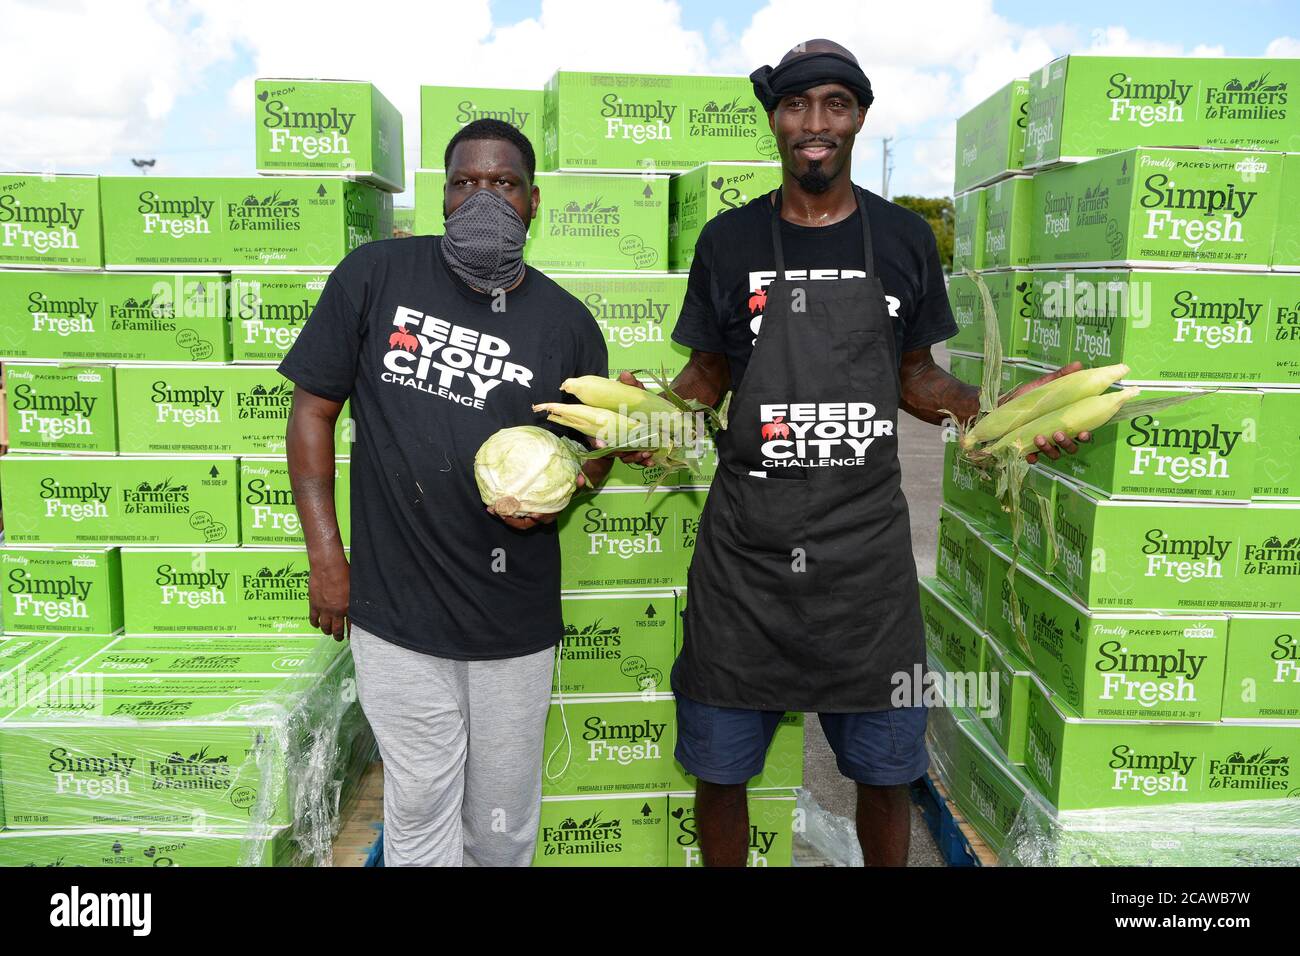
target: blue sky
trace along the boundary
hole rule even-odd
[[[955,117],[1015,75],[1025,75],[1059,54],[1089,50],[1166,55],[1198,51],[1234,56],[1300,55],[1300,6],[1281,0],[1186,1],[1171,5],[1096,0],[1066,4],[1012,0],[907,0],[888,3],[836,0],[724,0],[707,3],[694,0],[470,0],[417,6],[400,0],[367,0],[365,21],[351,0],[176,0],[168,9],[144,0],[119,0],[112,5],[70,0],[52,6],[37,0],[0,0],[0,21],[11,25],[0,37],[9,83],[0,90],[0,127],[12,131],[0,144],[0,168],[55,168],[132,174],[131,156],[157,158],[156,173],[173,175],[252,174],[251,78],[257,75],[321,76],[374,80],[404,113],[409,171],[415,168],[419,126],[417,99],[420,84],[539,86],[553,69],[623,69],[633,72],[747,72],[799,40],[821,35],[840,39],[857,52],[878,94],[855,154],[855,179],[872,189],[880,188],[880,137],[892,136],[896,146],[890,192],[944,193],[951,180],[952,126]],[[75,46],[56,59],[22,37],[57,31]]]

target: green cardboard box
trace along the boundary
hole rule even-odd
[[[1018,170],[1023,166],[1028,107],[1029,81],[1024,78],[1016,78],[957,119],[954,192],[959,193],[990,183]]]
[[[0,573],[4,575],[3,618],[5,633],[40,633],[112,635],[122,628],[122,597],[119,549],[59,550],[47,548],[12,546],[0,549]]]
[[[967,270],[978,271],[984,268],[985,208],[985,194],[983,189],[975,189],[954,197],[954,251],[952,271],[955,276],[963,273]]]
[[[174,634],[197,633],[220,634],[312,634],[307,590],[310,570],[305,550],[292,548],[216,548],[200,550],[124,548],[122,554],[122,577],[125,602],[124,629],[127,634]]]
[[[1033,177],[1033,219],[1030,240],[1030,262],[1040,266],[1086,266],[1153,265],[1175,267],[1267,269],[1280,208],[1281,168],[1279,157],[1221,150],[1134,149],[1070,166],[1045,171]]]
[[[1012,516],[1004,507],[997,493],[997,484],[992,472],[981,471],[960,453],[955,442],[949,442],[945,447],[945,462],[943,482],[944,501],[960,511],[977,530],[988,532],[1010,541],[1013,537]],[[1037,466],[1030,468],[1023,481],[1020,498],[1020,528],[1018,544],[1023,556],[1040,567],[1047,567],[1051,562],[1047,523],[1042,509],[1051,509],[1056,493],[1056,483],[1049,472]]]
[[[668,269],[667,244],[668,176],[658,175],[582,175],[542,172],[533,180],[542,194],[537,214],[531,224],[524,252],[526,263],[547,272],[663,272]],[[441,170],[420,170],[415,175],[417,234],[440,234],[443,230],[445,172]]]
[[[1265,445],[1261,401],[1264,394],[1256,390],[1225,389],[1206,392],[1186,403],[1114,423],[1102,429],[1074,455],[1062,455],[1058,460],[1042,459],[1043,466],[1064,475],[1075,482],[1111,497],[1142,498],[1173,498],[1209,501],[1249,501],[1256,489],[1257,457]],[[1174,397],[1186,389],[1141,388],[1141,399]]]
[[[1275,235],[1271,265],[1274,270],[1300,271],[1300,160],[1294,155],[1282,156],[1283,176],[1282,198]]]
[[[113,454],[117,451],[113,368],[108,366],[41,365],[5,364],[4,371],[9,449],[16,451],[45,452],[68,452]]]
[[[405,207],[395,207],[393,211],[393,227],[394,237],[401,237],[403,233],[407,236],[415,234],[416,225],[415,210],[413,206]]]
[[[983,670],[985,636],[981,625],[968,616],[959,597],[942,582],[934,578],[922,578],[920,582],[921,615],[923,620],[927,649],[947,673],[978,674]]]
[[[1016,651],[1005,648],[986,633],[984,669],[997,683],[996,705],[985,709],[977,709],[972,712],[973,719],[986,731],[996,744],[996,750],[1005,760],[1015,764],[1023,764],[1027,722],[1028,688],[1033,679],[1031,667]]]
[[[272,367],[226,367],[215,371],[178,366],[144,366],[119,368],[116,380],[119,448],[123,454],[284,454],[287,425],[294,385]]]
[[[1300,428],[1296,424],[1300,419],[1300,391],[1267,390],[1262,394],[1256,457],[1254,496],[1260,498],[1300,499]]]
[[[101,181],[105,260],[108,269],[142,270],[178,267],[194,270],[257,269],[263,271],[333,268],[346,254],[368,241],[391,238],[391,195],[369,185],[328,178],[178,178],[104,177]]]
[[[2,173],[0,177],[0,265],[47,269],[99,269],[103,263],[101,240],[99,180],[97,176],[39,173]]]
[[[289,476],[287,462],[285,458],[258,458],[244,457],[239,460],[240,480],[240,523],[242,545],[258,547],[304,547],[304,538]],[[344,547],[350,545],[350,458],[337,457],[335,461],[335,508]]]
[[[257,173],[264,175],[344,176],[393,192],[402,192],[405,184],[402,116],[372,83],[335,80],[260,78],[254,84],[257,103],[254,109]]]
[[[215,830],[197,831],[164,831],[126,828],[108,829],[104,828],[0,831],[0,867],[98,867],[102,868],[280,866],[296,865],[292,827],[275,827],[267,835]]]
[[[1235,613],[1229,614],[1227,653],[1222,712],[1224,719],[1300,721],[1300,616]]]
[[[252,643],[235,638],[223,638],[224,646],[206,642],[193,643],[187,638],[175,638],[168,642],[136,638],[121,638],[78,665],[78,674],[141,674],[174,677],[189,676],[202,677],[213,676],[262,678],[307,673],[326,668],[343,645],[330,639],[311,638],[291,639],[264,637],[253,650],[238,649],[233,645]]]
[[[674,271],[689,271],[700,232],[706,223],[722,211],[738,208],[780,186],[782,173],[780,163],[708,162],[675,176],[670,179],[668,221],[668,268]]]
[[[639,489],[610,489],[576,495],[558,521],[562,559],[561,586],[571,589],[628,589],[684,587],[707,489],[670,489],[647,494]]]
[[[1075,273],[1046,269],[1037,269],[1028,273],[1030,308],[1027,322],[1026,353],[1029,361],[1049,367],[1060,367],[1069,363],[1074,334],[1075,303],[1071,297],[1075,275],[1082,277],[1085,283],[1093,282],[1090,278],[1094,273]],[[1089,360],[1085,365],[1094,364]]]
[[[0,636],[0,717],[38,697],[53,683],[73,672],[83,662],[115,639],[101,635],[28,634]],[[0,799],[0,823],[3,823],[3,805]]]
[[[675,776],[672,752],[676,735],[675,701],[668,695],[616,697],[558,697],[552,700],[546,721],[543,796],[575,796],[618,793],[667,792]]]
[[[1116,807],[1135,807],[1282,799],[1295,791],[1295,780],[1290,773],[1300,758],[1300,737],[1293,724],[1170,723],[1127,721],[1085,721],[1035,683],[1030,685],[1026,772],[1040,792],[1060,811]]]
[[[1004,361],[1031,358],[1031,320],[1034,315],[1031,280],[1032,274],[1023,270],[979,274],[992,300],[999,327],[999,340]],[[949,279],[948,292],[950,305],[959,330],[955,336],[947,341],[947,347],[982,358],[985,326],[983,299],[975,280],[965,275],[954,275]],[[977,379],[970,384],[980,384]]]
[[[971,532],[967,523],[949,504],[943,503],[940,508],[938,523],[938,539],[936,553],[936,578],[957,594],[966,610],[970,611],[970,605],[964,590],[963,572],[965,555]]]
[[[1075,272],[1034,274],[1040,315],[1061,319],[1070,345],[1068,359],[1091,367],[1123,362],[1131,367],[1124,383],[1151,384],[1300,385],[1300,276],[1278,273],[1264,274],[1151,270]]]
[[[955,272],[948,280],[947,292],[950,308],[958,329],[957,333],[944,343],[949,349],[969,353],[974,357],[980,357],[982,353],[984,333],[984,324],[982,298],[974,280],[965,274]],[[977,379],[969,384],[978,384]]]
[[[446,146],[460,128],[477,119],[494,119],[506,122],[522,132],[533,145],[538,169],[543,169],[541,119],[544,93],[540,90],[428,86],[420,86],[420,166],[426,168],[444,167]]]
[[[317,272],[268,274],[236,272],[231,274],[231,304],[233,361],[247,363],[279,363],[300,334],[303,325],[311,314],[324,288],[329,273]]]
[[[670,381],[689,360],[690,350],[671,341],[671,333],[680,313],[686,289],[686,277],[673,275],[598,275],[561,275],[556,277],[557,282],[586,306],[604,334],[609,355],[609,374],[614,377],[623,371],[649,370],[657,374],[665,370]]]
[[[221,276],[168,273],[123,274],[0,270],[0,312],[10,318],[0,326],[0,357],[19,360],[113,362],[167,361],[221,364],[230,360],[226,286]]]
[[[1300,152],[1300,135],[1286,90],[1288,83],[1300,82],[1300,68],[1294,59],[1161,57],[1118,57],[1069,55],[1052,61],[1030,76],[1025,166],[1038,166],[1060,162],[1077,162],[1137,146],[1192,146]]]
[[[327,675],[282,675],[272,678],[243,678],[215,675],[116,675],[100,677],[92,693],[67,692],[76,674],[50,686],[44,695],[0,719],[0,763],[4,768],[6,824],[11,828],[151,826],[203,829],[210,827],[277,827],[293,822],[291,793],[310,765],[312,739],[344,726],[360,705],[340,699],[340,685],[352,675],[351,655],[338,655]],[[331,775],[335,767],[315,768]]]
[[[949,372],[962,383],[977,387],[981,387],[982,371],[982,355],[957,351],[949,351]]]
[[[789,867],[793,865],[793,836],[800,823],[796,794],[790,790],[762,790],[751,789],[747,796],[749,827],[749,839],[746,867]],[[668,794],[669,837],[667,865],[671,867],[703,867],[703,862],[695,816],[695,796],[693,792]]]
[[[1053,574],[1080,603],[1096,608],[1289,612],[1300,611],[1300,593],[1294,586],[1294,576],[1300,572],[1300,504],[1267,502],[1202,504],[1182,502],[1107,500],[1062,480],[1057,489],[1054,522],[1058,557]]]
[[[1028,647],[1023,654],[1040,680],[1085,719],[1185,721],[1215,721],[1220,719],[1229,631],[1228,618],[1222,613],[1187,614],[1090,610],[1075,601],[1030,567],[1017,566],[1014,589],[1027,646],[1018,639],[1008,593],[1008,556],[994,547],[991,579],[993,588],[1001,595],[999,617],[986,623],[992,633],[1008,648]]]
[[[1015,176],[990,185],[983,190],[984,218],[983,269],[1023,268],[1030,263],[1029,242],[1032,220],[1032,182],[1029,176]]]
[[[561,655],[557,660],[552,692],[584,696],[670,693],[668,678],[676,655],[678,620],[675,593],[670,591],[570,593],[563,596],[564,632]]]
[[[932,759],[950,798],[977,833],[996,852],[1001,853],[1006,846],[1026,799],[1033,791],[1033,785],[1021,767],[1010,762],[984,727],[974,720],[956,716],[962,712],[944,707],[931,710],[928,739]]]
[[[0,491],[3,495],[6,543],[78,546],[105,544],[223,545],[239,543],[236,461],[232,458],[206,457],[145,458],[132,456],[75,458],[11,453],[0,458]]]
[[[543,167],[549,170],[627,172],[686,170],[708,161],[774,161],[779,157],[774,137],[748,77],[688,75],[666,76],[557,71],[546,84],[543,99]]]
[[[668,797],[660,792],[618,796],[550,797],[543,799],[535,854],[532,865],[538,867],[665,867],[668,862]]]

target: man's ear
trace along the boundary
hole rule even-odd
[[[775,133],[775,110],[771,110],[767,112],[769,123],[769,128],[771,132]]]
[[[862,130],[868,110],[868,108],[860,106],[858,109],[859,117],[856,127],[855,132],[859,132]]]
[[[538,186],[534,185],[531,192],[530,220],[535,219],[540,205],[540,190]]]

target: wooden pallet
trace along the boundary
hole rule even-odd
[[[998,866],[997,853],[990,848],[964,818],[937,776],[932,772],[913,785],[912,794],[921,809],[923,817],[935,840],[941,855],[950,866]]]
[[[378,837],[383,819],[383,773],[381,761],[373,761],[367,769],[351,807],[347,813],[333,847],[333,867],[361,867],[365,866]]]

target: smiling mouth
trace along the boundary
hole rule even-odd
[[[796,151],[810,161],[826,159],[833,151],[835,147],[826,143],[815,142],[804,144],[796,147]]]

